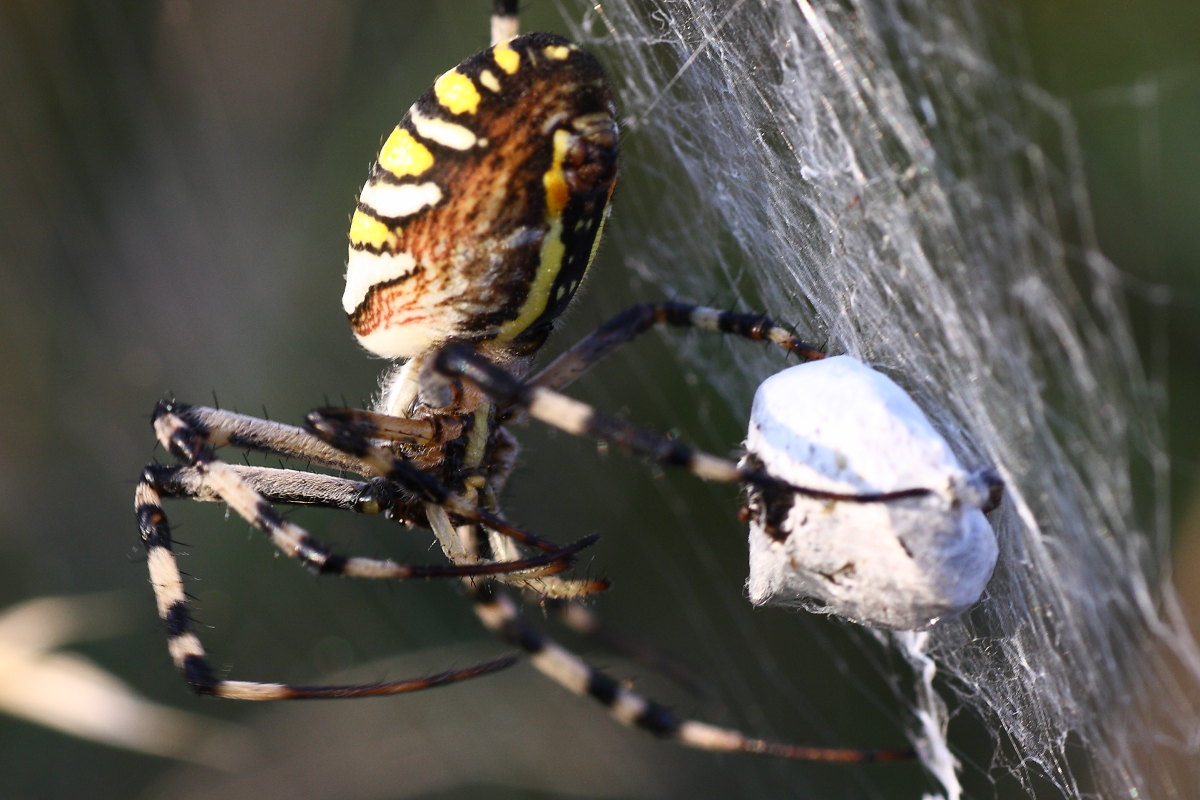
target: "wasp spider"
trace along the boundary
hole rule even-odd
[[[618,131],[612,95],[598,60],[565,38],[539,33],[516,36],[515,1],[495,3],[492,46],[441,75],[408,111],[383,145],[353,213],[343,306],[363,347],[400,365],[385,374],[381,399],[373,411],[322,409],[310,413],[303,429],[213,408],[161,402],[152,417],[156,438],[179,463],[147,466],[136,490],[136,510],[160,617],[166,625],[171,658],[194,692],[247,700],[365,696],[413,691],[476,677],[511,665],[513,656],[425,678],[355,686],[301,686],[228,680],[215,674],[194,629],[161,501],[164,496],[222,502],[260,531],[282,552],[316,573],[383,580],[441,577],[460,578],[481,622],[524,653],[539,671],[577,694],[591,696],[622,722],[695,748],[831,761],[881,760],[905,757],[907,752],[813,748],[769,742],[677,716],[591,666],[526,623],[505,585],[566,602],[606,588],[604,581],[560,577],[589,538],[562,549],[504,520],[497,500],[513,467],[517,446],[506,425],[526,414],[575,434],[597,437],[663,464],[682,466],[705,478],[778,489],[781,482],[760,471],[701,453],[594,411],[557,392],[615,347],[655,325],[687,326],[768,341],[810,360],[823,357],[762,317],[670,303],[642,304],[618,316],[526,381],[532,362],[583,279],[597,249],[617,174]],[[432,530],[449,563],[425,566],[337,554],[276,512],[275,506],[303,504],[385,515]],[[228,464],[213,453],[221,446],[257,451],[357,477]],[[814,497],[870,503],[925,491],[854,495],[787,487]]]

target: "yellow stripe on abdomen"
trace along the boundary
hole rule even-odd
[[[468,113],[473,114],[477,111],[481,98],[480,94],[474,83],[470,78],[454,69],[447,72],[438,78],[434,85],[434,90],[438,103],[452,114]]]
[[[562,237],[563,231],[561,218],[555,218],[551,224],[542,245],[539,263],[534,279],[527,296],[516,317],[501,326],[495,338],[499,341],[510,341],[518,336],[543,314],[549,302],[551,290],[563,265],[565,253],[565,245]]]
[[[418,176],[428,170],[434,163],[433,155],[425,145],[415,139],[410,132],[398,125],[391,133],[381,149],[378,158],[379,165],[395,177]]]

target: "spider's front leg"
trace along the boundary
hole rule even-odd
[[[487,581],[476,587],[473,596],[476,614],[486,627],[526,652],[532,665],[547,677],[573,693],[597,701],[620,723],[691,748],[716,752],[744,753],[796,760],[844,763],[861,763],[912,759],[916,755],[911,749],[872,750],[812,747],[753,738],[739,731],[681,717],[666,707],[635,691],[625,682],[616,680],[527,623],[511,598],[499,591],[493,582]]]
[[[530,380],[531,384],[560,391],[620,347],[653,328],[661,326],[699,330],[770,343],[807,361],[823,359],[826,353],[805,343],[765,315],[725,311],[705,306],[669,301],[639,303],[614,316],[559,356]]]

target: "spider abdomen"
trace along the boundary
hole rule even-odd
[[[441,76],[413,105],[385,143],[360,196],[352,221],[343,307],[361,344],[385,358],[412,358],[449,341],[495,342],[519,355],[538,349],[574,295],[593,257],[616,178],[617,128],[611,93],[599,61],[566,39],[550,34],[528,34],[476,54]]]

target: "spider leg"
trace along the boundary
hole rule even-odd
[[[764,315],[723,311],[699,305],[662,301],[635,305],[613,317],[559,356],[530,380],[532,384],[552,389],[562,389],[619,347],[655,326],[664,325],[683,328],[692,328],[773,343],[807,361],[825,358],[825,353],[806,344]]]
[[[450,491],[429,472],[429,468],[406,452],[402,458],[392,448],[378,447],[378,441],[395,441],[400,438],[426,447],[460,437],[465,426],[461,418],[434,415],[426,419],[413,419],[354,409],[320,408],[310,413],[306,423],[316,436],[339,451],[352,454],[364,464],[359,469],[365,474],[374,474],[386,487],[397,483],[413,491],[420,516],[405,511],[408,518],[424,517],[447,558],[457,564],[519,561],[523,557],[515,545],[516,541],[553,553],[559,548],[505,522],[496,512],[496,499],[513,469],[518,448],[515,438],[502,427],[497,428],[488,470],[468,480],[461,495]],[[525,589],[541,597],[576,598],[607,589],[608,582],[592,579],[560,579],[540,571],[533,573],[513,572],[495,576],[496,580]],[[488,528],[488,542],[475,538],[481,522]],[[448,510],[468,523],[457,526],[450,521]],[[418,446],[416,456],[422,455]]]
[[[524,622],[514,601],[506,595],[497,592],[493,583],[489,582],[477,588],[474,599],[476,613],[485,626],[527,653],[533,666],[548,677],[575,694],[590,697],[605,706],[617,721],[686,746],[709,751],[750,753],[798,760],[836,762],[865,762],[910,759],[916,754],[910,750],[866,750],[810,747],[767,741],[749,737],[738,731],[679,717],[665,707],[633,691]]]
[[[572,599],[580,599],[608,587],[608,582],[587,578],[565,578],[558,576],[541,576],[528,581],[513,581],[510,575],[499,576],[496,580],[525,589],[523,598],[562,603]],[[491,510],[498,509],[498,498],[515,467],[519,445],[511,432],[501,424],[495,430],[495,440],[491,456],[493,465],[487,480],[487,484],[478,491],[480,505]],[[483,529],[478,524],[459,529],[460,538],[464,541],[478,541],[481,546],[486,542],[474,538],[484,534],[493,559],[512,559],[519,556],[519,550],[514,540],[494,531]]]
[[[339,425],[352,431],[362,438],[376,439],[411,445],[428,445],[435,442],[444,442],[455,438],[462,432],[463,424],[460,419],[439,417],[427,419],[410,419],[362,409],[327,407],[314,410],[320,417],[331,422],[336,421]]]
[[[423,471],[388,449],[373,444],[360,426],[347,426],[336,416],[326,416],[323,410],[311,411],[306,420],[309,430],[341,450],[354,456],[373,474],[398,483],[428,504],[443,508],[467,521],[480,524],[518,542],[548,553],[559,552],[560,546],[527,532],[444,486],[433,476]]]
[[[387,511],[393,518],[414,519],[421,511],[421,504],[411,499],[396,497],[383,480],[360,481],[329,475],[298,470],[228,464],[229,469],[268,502],[274,504],[314,506],[372,514]],[[221,502],[222,498],[206,479],[205,472],[195,467],[184,465],[150,465],[145,468],[153,477],[150,482],[166,497],[184,497],[203,502]]]
[[[228,464],[216,458],[203,433],[192,427],[167,405],[160,404],[155,414],[154,425],[159,441],[171,452],[201,474],[208,489],[218,495],[225,504],[253,526],[263,532],[282,553],[297,560],[317,574],[337,574],[360,578],[395,579],[480,576],[536,568],[551,573],[566,569],[574,553],[592,543],[595,539],[586,539],[568,547],[516,562],[493,562],[482,564],[418,565],[402,564],[391,560],[340,556],[310,536],[303,528],[285,519]],[[153,482],[158,476],[153,468],[145,471],[140,484],[158,490]],[[147,533],[143,527],[143,541]]]
[[[310,412],[306,421],[313,433],[356,457],[374,474],[403,486],[424,503],[427,518],[443,550],[452,562],[463,565],[516,564],[520,561],[479,562],[470,536],[456,530],[448,516],[452,514],[469,523],[481,526],[513,541],[541,550],[553,558],[562,551],[559,546],[525,531],[463,496],[448,489],[435,478],[402,458],[392,451],[372,443],[371,430],[363,424],[346,424],[340,410],[327,417],[325,409]],[[559,570],[543,569],[533,574],[516,569],[488,571],[500,580],[557,596],[580,596],[606,590],[609,583],[599,579],[585,579],[563,582],[542,581],[543,577]],[[594,542],[597,537],[591,535],[577,543],[585,546]]]
[[[414,496],[397,497],[388,480],[378,476],[369,481],[354,481],[327,475],[299,471],[225,464],[223,468],[232,472],[269,502],[293,505],[313,505],[371,513],[386,511],[396,519],[419,520],[425,516],[427,504]],[[368,475],[373,472],[353,457],[299,428],[211,408],[173,404],[171,410],[179,409],[178,416],[205,433],[207,441],[253,449],[292,459],[302,458]],[[376,413],[350,409],[322,409],[320,414],[350,428],[356,436],[395,441],[402,436],[418,436],[417,443],[430,441],[445,434],[452,422],[399,419]],[[223,501],[205,471],[194,466],[147,466],[157,489],[167,496],[184,496],[203,501]],[[539,566],[534,572],[517,575],[523,585],[563,568],[565,564],[549,570]],[[515,572],[531,562],[516,552],[508,562],[495,558],[494,563],[510,565]],[[453,549],[446,552],[457,564],[480,564],[485,562],[455,558]],[[559,547],[547,544],[545,552],[558,553]],[[336,438],[348,438],[348,433]]]
[[[163,405],[193,429],[203,433],[206,444],[213,448],[231,446],[363,475],[369,474],[360,461],[302,428],[221,409],[170,402]],[[376,438],[408,444],[424,444],[443,432],[443,426],[429,421],[403,420],[357,410],[339,409],[338,413],[347,425],[356,425],[370,430]]]
[[[476,384],[497,402],[522,408],[533,418],[571,434],[609,442],[628,453],[646,458],[659,465],[683,468],[704,479],[722,482],[745,484],[771,489],[785,488],[798,494],[823,500],[863,503],[884,502],[929,495],[933,490],[922,488],[862,494],[835,492],[788,484],[763,471],[694,449],[675,439],[643,429],[616,417],[602,413],[589,405],[542,386],[526,383],[466,346],[448,345],[435,355],[434,366],[440,374],[454,378],[464,378]]]
[[[611,652],[618,654],[659,674],[694,696],[703,696],[711,693],[711,686],[691,667],[671,653],[638,640],[605,623],[593,609],[582,602],[552,596],[535,598],[538,605],[561,625],[579,635],[590,639]],[[544,580],[561,580],[555,576]]]
[[[494,0],[491,21],[491,45],[496,45],[517,35],[519,31],[518,8],[518,0]]]
[[[161,495],[150,481],[144,479],[138,484],[135,494],[135,506],[148,563],[159,615],[167,628],[169,652],[174,663],[194,692],[233,699],[256,700],[344,698],[402,693],[431,688],[491,673],[511,665],[516,659],[510,656],[466,668],[415,679],[359,685],[303,686],[270,683],[226,680],[217,676],[207,660],[204,648],[195,632],[182,579],[173,550],[169,524],[161,504]]]

